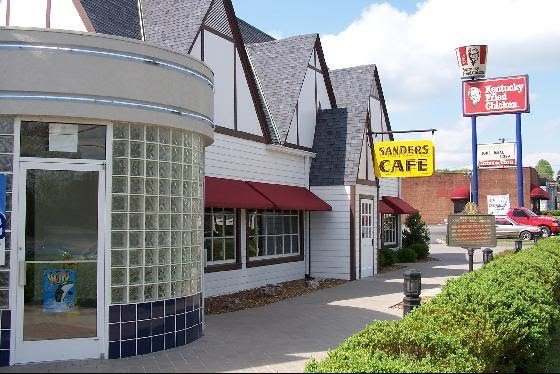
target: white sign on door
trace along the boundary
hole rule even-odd
[[[510,200],[509,194],[504,195],[487,195],[488,210],[488,214],[497,215],[506,215],[510,207]]]

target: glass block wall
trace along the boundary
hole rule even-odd
[[[144,125],[120,123],[114,125],[113,136],[112,216],[111,229],[111,304],[130,304],[189,296],[201,292],[202,265],[201,259],[203,203],[204,159],[204,147],[201,136],[189,131]]]

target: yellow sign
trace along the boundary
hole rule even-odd
[[[401,141],[379,142],[374,143],[374,167],[375,175],[379,177],[427,177],[433,175],[435,166],[435,150],[433,141],[423,140],[417,141]]]

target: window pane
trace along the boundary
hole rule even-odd
[[[212,232],[213,237],[223,237],[223,216],[214,214],[213,217],[213,234]]]
[[[79,159],[95,159],[102,160],[106,159],[106,126],[96,125],[64,124],[28,121],[22,121],[21,128],[21,156],[28,157],[60,158]],[[128,143],[123,142],[123,146],[127,149]]]
[[[283,222],[283,216],[281,216],[278,212],[275,216],[274,230],[274,234],[282,234],[284,233]]]
[[[224,218],[224,225],[225,223],[224,233],[226,237],[230,237],[234,236],[235,230],[235,228],[234,224],[235,220],[233,215],[225,215]]]
[[[299,253],[299,238],[297,235],[293,235],[292,237],[291,235],[292,241],[292,253]]]
[[[260,214],[256,216],[257,222],[257,234],[260,235],[265,235],[264,216],[261,214]]]
[[[251,236],[250,238],[249,236],[247,251],[248,251],[248,255],[249,257],[253,257],[257,256],[258,252],[257,245],[257,238],[253,236]]]
[[[235,240],[233,239],[225,239],[225,260],[234,260],[235,258]]]
[[[266,237],[264,236],[259,236],[258,239],[258,256],[265,256],[266,254]]]
[[[298,215],[294,215],[296,216],[292,216],[291,221],[292,219],[291,228],[292,229],[291,233],[299,233],[299,219]]]
[[[212,245],[211,239],[205,239],[204,242],[204,248],[206,252],[206,257],[208,262],[211,262],[212,260],[212,250],[211,243]]]
[[[205,214],[204,217],[204,236],[207,237],[211,237],[212,231],[212,218],[211,214]]]
[[[219,238],[221,239],[213,239],[213,251],[212,249],[213,257],[213,261],[220,261],[224,259],[224,250],[223,239]]]
[[[276,241],[276,254],[290,253],[284,251],[283,240],[283,236],[279,235],[281,236],[276,236],[275,243]]]
[[[265,216],[266,224],[266,235],[268,235],[275,234],[274,217],[275,216],[271,213],[267,213]]]
[[[271,256],[271,255],[275,255],[275,241],[274,236],[268,236],[266,242],[266,255]]]

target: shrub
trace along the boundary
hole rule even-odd
[[[394,265],[397,261],[397,255],[396,251],[390,248],[384,247],[379,250],[379,261],[380,267],[384,267]]]
[[[544,215],[559,216],[560,216],[560,210],[552,210],[548,211],[542,211],[543,216]]]
[[[514,372],[543,369],[542,365],[551,342],[551,332],[560,319],[560,240],[551,238],[541,241],[531,249],[495,260],[478,270],[447,282],[440,293],[429,302],[415,309],[400,321],[384,322],[375,322],[348,339],[321,361],[311,360],[306,367],[306,372]]]
[[[430,236],[429,231],[425,223],[422,219],[420,214],[418,212],[408,216],[405,222],[405,227],[402,234],[402,243],[403,247],[408,247],[415,243],[423,243],[428,245],[430,240]]]
[[[424,243],[414,243],[409,246],[410,250],[411,248],[416,254],[418,259],[425,259],[428,257],[429,253],[429,245]]]
[[[398,262],[415,262],[417,259],[417,255],[415,251],[413,249],[409,248],[402,248],[398,250],[397,250],[396,254],[397,256]]]

